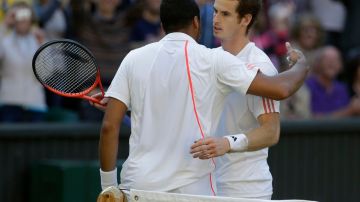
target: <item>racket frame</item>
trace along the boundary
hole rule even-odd
[[[75,41],[68,39],[61,39],[57,40],[53,40],[46,43],[41,46],[35,53],[33,57],[32,64],[33,71],[36,78],[45,88],[52,92],[61,96],[73,98],[80,98],[85,99],[98,104],[103,105],[105,105],[99,101],[105,96],[104,95],[104,89],[101,81],[100,70],[98,67],[97,63],[94,56],[92,54],[86,47]],[[90,56],[94,63],[97,69],[96,78],[94,84],[87,89],[81,92],[75,93],[65,93],[55,89],[48,85],[42,82],[42,80],[41,80],[36,72],[36,60],[38,56],[44,49],[53,44],[60,43],[65,43],[63,42],[73,44],[79,47],[85,51]],[[99,87],[102,95],[100,99],[100,100],[89,96],[87,94],[94,90],[98,85]]]

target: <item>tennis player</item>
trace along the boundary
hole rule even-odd
[[[198,39],[200,31],[199,20],[199,9],[194,0],[162,0],[160,14],[163,28],[167,35],[162,40],[132,51],[123,60],[106,94],[109,98],[102,126],[99,146],[101,183],[103,188],[117,185],[116,164],[118,145],[118,138],[120,123],[127,110],[131,110],[131,130],[129,155],[121,172],[121,181],[120,188],[127,189],[140,189],[154,191],[162,191],[189,194],[213,195],[215,190],[211,173],[214,169],[214,165],[211,160],[200,160],[192,157],[189,151],[193,142],[201,137],[200,124],[206,136],[214,135],[217,124],[219,120],[226,96],[233,91],[243,94],[247,93],[270,97],[276,99],[283,99],[294,93],[302,84],[308,71],[302,54],[292,50],[291,59],[298,62],[289,71],[272,77],[266,76],[260,72],[258,66],[248,66],[236,57],[220,49],[209,49],[198,44],[195,39]],[[192,100],[192,95],[189,91],[189,86],[193,87],[194,95],[194,104]],[[199,115],[195,117],[195,108]],[[190,70],[188,77],[187,66]]]
[[[205,142],[210,145],[215,145],[215,147],[208,146],[204,147],[202,141],[193,145],[193,152],[200,151],[204,148],[213,148],[208,151],[201,153],[195,153],[195,157],[206,158],[203,154],[216,153],[218,149],[218,156],[226,148],[228,152],[216,159],[216,175],[218,195],[223,196],[247,198],[267,199],[271,199],[272,193],[272,178],[267,161],[269,147],[277,143],[279,139],[280,133],[279,102],[263,97],[251,95],[246,95],[234,92],[227,97],[216,134],[218,136],[232,134],[223,138],[208,138]],[[261,8],[262,0],[237,0],[233,1],[223,0],[215,0],[214,5],[214,34],[222,43],[222,49],[235,55],[250,66],[255,66],[259,68],[261,72],[267,75],[276,75],[277,71],[267,55],[250,41],[248,35],[249,30],[253,24]]]

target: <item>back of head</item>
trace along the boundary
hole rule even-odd
[[[236,10],[239,16],[239,18],[241,18],[248,14],[251,14],[252,18],[247,28],[247,33],[256,20],[257,17],[262,7],[262,0],[236,0],[239,2],[237,7]]]
[[[200,20],[200,11],[198,6],[194,0],[162,0],[162,2],[160,8],[160,17],[162,25],[164,30],[167,34],[169,33],[178,31],[185,28],[192,23],[193,20],[196,15]]]

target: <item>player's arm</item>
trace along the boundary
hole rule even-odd
[[[206,159],[221,156],[228,152],[236,152],[255,151],[275,145],[278,141],[280,136],[280,120],[279,113],[271,113],[263,114],[258,117],[258,122],[260,126],[250,131],[245,134],[240,134],[223,137],[208,137],[198,141],[192,145],[190,153],[192,153],[194,158]]]
[[[301,52],[292,48],[288,42],[287,45],[289,60],[295,63],[292,68],[279,74],[275,76],[267,76],[259,72],[251,83],[247,93],[250,94],[266,97],[276,100],[281,100],[285,99],[289,97],[297,91],[302,85],[304,81],[309,70],[309,68],[305,58]]]
[[[268,147],[272,146],[278,143],[280,135],[280,118],[279,113],[270,113],[266,114],[263,114],[258,117],[258,122],[260,125],[259,127],[252,130],[245,134],[248,140],[248,145],[246,151],[255,151]]]
[[[127,106],[122,102],[114,98],[110,98],[108,102],[102,124],[99,145],[99,154],[101,170],[100,169],[101,180],[101,184],[103,189],[110,186],[117,186],[117,173],[116,166],[118,147],[118,139],[120,128],[121,122],[127,110]]]

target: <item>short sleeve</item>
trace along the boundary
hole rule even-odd
[[[121,101],[130,109],[131,105],[130,101],[130,97],[129,74],[130,76],[129,71],[131,63],[130,64],[131,59],[129,53],[123,60],[112,81],[105,95],[105,97],[111,97],[117,99]]]
[[[263,114],[274,113],[280,113],[280,102],[278,101],[263,97],[259,96],[251,95],[247,95],[247,101],[249,109],[256,118]],[[249,66],[257,66],[263,74],[267,75],[268,76],[273,76],[278,74],[278,73],[275,67],[270,63],[263,62],[263,63],[246,64]]]
[[[227,94],[232,91],[236,91],[241,94],[246,95],[249,87],[256,75],[259,69],[255,66],[246,66],[246,64],[236,57],[225,51],[217,50],[214,56],[215,58],[215,71],[217,82],[218,87],[222,93]]]

